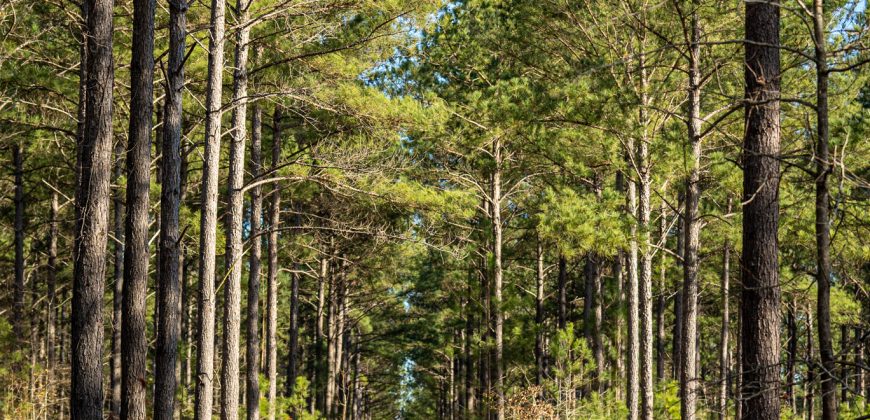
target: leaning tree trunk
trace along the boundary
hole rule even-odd
[[[71,392],[70,411],[73,419],[97,419],[102,417],[103,392],[102,375],[103,320],[102,313],[109,205],[109,186],[111,167],[114,66],[112,49],[113,19],[113,0],[85,0],[87,22],[87,81],[84,134],[77,147],[77,184],[75,200],[74,261],[72,310],[72,325]]]
[[[122,392],[121,419],[144,420],[146,415],[146,356],[148,350],[146,336],[146,304],[149,262],[149,206],[152,115],[153,111],[154,27],[155,4],[153,0],[135,0],[133,6],[133,36],[132,40],[130,117],[126,166],[127,181],[123,296],[122,303],[122,333],[121,348]]]
[[[700,113],[701,85],[699,65],[700,57],[700,26],[698,13],[694,8],[691,17],[691,42],[689,54],[688,132],[691,151],[689,174],[686,184],[686,194],[684,218],[684,270],[683,297],[682,351],[680,356],[681,370],[680,382],[681,394],[681,418],[688,420],[696,418],[697,409],[698,385],[696,358],[697,358],[696,336],[698,332],[698,299],[699,287],[698,283],[700,236],[699,205],[700,195],[701,127],[702,123]],[[692,6],[696,9],[700,5],[694,0]]]
[[[780,339],[780,295],[777,234],[779,210],[778,193],[779,185],[780,111],[779,96],[780,78],[779,26],[780,4],[749,1],[746,5],[745,26],[746,35],[744,76],[746,88],[745,131],[742,161],[744,169],[743,196],[743,238],[741,265],[742,278],[743,377],[741,394],[744,399],[743,417],[749,419],[774,419],[780,417]]]
[[[829,156],[828,87],[828,75],[823,0],[814,0],[814,29],[815,61],[817,73],[816,107],[817,115],[817,125],[815,159],[816,166],[815,193],[815,232],[817,251],[817,303],[819,347],[821,362],[822,420],[833,420],[837,418],[838,406],[836,391],[836,381],[833,375],[835,361],[832,341],[830,299],[831,281],[829,195],[827,180],[830,171]]]
[[[262,202],[261,189],[257,184],[251,190],[250,237],[252,242],[250,246],[249,274],[247,304],[246,381],[246,412],[248,420],[255,420],[259,418],[259,334],[260,266],[262,237],[261,239]],[[259,176],[261,169],[261,125],[262,111],[259,105],[255,103],[253,107],[252,123],[251,156],[251,176],[255,179]]]
[[[221,126],[222,76],[224,65],[225,21],[225,0],[212,0],[206,107],[205,150],[203,162],[203,172],[201,198],[200,236],[199,293],[199,333],[197,349],[197,377],[195,419],[206,420],[212,418],[213,394],[215,324],[215,268],[218,182],[220,158]]]
[[[174,0],[169,2],[170,10],[168,68],[164,109],[161,180],[161,205],[159,247],[160,248],[158,298],[161,308],[158,321],[155,370],[154,418],[158,420],[169,420],[173,418],[175,409],[175,393],[177,382],[175,371],[182,316],[180,307],[182,296],[180,273],[183,269],[180,244],[179,217],[181,198],[181,172],[182,100],[184,80],[184,67],[187,0]]]
[[[278,231],[280,224],[280,188],[278,182],[272,184],[269,218],[268,267],[267,290],[266,337],[266,350],[267,358],[266,362],[269,385],[268,395],[269,407],[268,416],[269,420],[274,420],[276,415],[277,381],[277,322],[278,316],[277,312],[278,296]],[[280,107],[276,107],[273,118],[273,139],[271,161],[271,171],[275,171],[280,163],[281,157],[281,134],[280,127],[282,116]],[[316,379],[311,383],[316,384]],[[295,380],[294,377],[287,380]]]

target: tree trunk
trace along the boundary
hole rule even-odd
[[[629,235],[630,239],[628,261],[628,337],[627,360],[627,403],[629,411],[629,420],[638,420],[640,414],[639,409],[639,401],[640,385],[639,381],[640,369],[640,328],[638,268],[638,241],[637,228],[635,224],[631,224]],[[627,210],[633,218],[637,213],[637,184],[635,180],[629,178],[627,192]],[[629,137],[626,146],[626,159],[631,162],[630,155],[634,153],[635,141]]]
[[[295,391],[294,387],[296,378],[298,375],[298,361],[299,313],[299,274],[293,273],[291,277],[290,322],[290,329],[289,333],[290,341],[288,352],[289,352],[288,382],[288,396],[292,396]]]
[[[278,183],[272,184],[269,216],[268,269],[266,338],[267,356],[266,364],[269,383],[268,397],[269,403],[268,419],[274,420],[276,415],[277,383],[277,322],[278,316],[277,312],[278,296],[278,229],[280,225],[280,215],[281,197]],[[282,142],[280,125],[282,118],[282,112],[280,107],[276,107],[273,117],[273,139],[271,161],[271,170],[275,171],[280,164]],[[316,385],[316,378],[311,382]]]
[[[661,382],[665,380],[665,319],[667,280],[666,254],[660,251],[659,266],[659,292],[656,298],[656,309],[655,313],[656,323],[656,379]],[[659,209],[660,216],[659,233],[659,241],[663,247],[667,247],[667,210],[665,201],[662,199]]]
[[[639,242],[642,249],[640,276],[638,290],[640,329],[640,378],[641,419],[652,420],[653,410],[654,387],[653,378],[653,358],[654,344],[653,340],[652,287],[652,264],[653,252],[650,235],[651,203],[651,165],[649,161],[649,140],[646,126],[650,123],[647,108],[649,102],[648,93],[648,77],[645,65],[645,58],[642,53],[639,61],[641,88],[641,104],[639,117],[642,128],[642,135],[637,148],[637,160],[640,191],[639,191],[638,224],[640,228],[640,235]]]
[[[24,250],[25,231],[25,201],[23,179],[23,154],[22,145],[15,143],[12,149],[14,180],[14,204],[15,208],[14,219],[14,299],[12,315],[13,325],[13,334],[22,350],[25,342],[24,336],[25,318],[24,311],[25,301]],[[16,364],[16,368],[22,367]]]
[[[673,299],[674,322],[672,334],[672,372],[674,380],[678,381],[681,377],[681,364],[683,336],[682,330],[684,313],[683,306],[683,298],[682,285],[678,283],[676,289]],[[683,257],[685,249],[684,245],[685,231],[685,224],[682,212],[678,212],[678,230],[676,252],[678,257],[677,262],[681,267],[684,263]],[[682,191],[678,193],[678,203],[677,208],[683,209],[685,201],[685,193]]]
[[[123,286],[125,233],[124,220],[124,200],[119,183],[124,172],[122,167],[125,145],[119,141],[115,147],[115,162],[113,168],[112,183],[117,186],[113,196],[113,204],[114,258],[113,306],[110,369],[111,402],[110,407],[113,418],[119,419],[121,410],[121,342]]]
[[[503,280],[502,257],[502,223],[501,208],[502,149],[501,137],[497,137],[493,146],[493,155],[495,167],[492,177],[491,196],[491,206],[493,237],[493,304],[495,323],[495,385],[497,397],[497,420],[505,420],[505,399],[503,353],[503,326],[504,320],[502,304],[502,284]]]
[[[816,360],[815,359],[813,341],[813,318],[812,311],[808,310],[806,315],[807,319],[807,345],[806,349],[807,371],[805,382],[805,396],[807,420],[813,420],[815,412],[814,388]]]
[[[558,260],[558,300],[557,315],[558,329],[565,329],[567,325],[567,258],[560,252]]]
[[[730,323],[730,304],[729,299],[730,277],[730,242],[726,239],[723,248],[723,259],[721,285],[722,315],[720,334],[720,343],[719,356],[720,368],[719,399],[719,419],[723,420],[727,418],[728,398],[728,387],[730,380],[730,355],[729,351],[730,341],[729,333]],[[730,198],[728,204],[728,213],[730,213]]]
[[[822,420],[833,420],[837,418],[838,406],[836,391],[836,381],[833,377],[834,363],[833,341],[831,327],[830,299],[831,277],[829,214],[829,194],[827,180],[830,171],[829,156],[828,93],[828,75],[823,0],[814,0],[814,37],[817,78],[816,104],[817,118],[816,148],[814,157],[816,166],[815,193],[815,233],[817,249],[817,302],[819,349],[822,367],[820,372],[823,408],[822,413]]]
[[[535,319],[537,330],[535,348],[536,371],[535,386],[543,386],[544,370],[544,359],[545,355],[543,346],[545,333],[544,326],[544,301],[545,297],[544,284],[545,280],[544,265],[544,258],[543,247],[539,238],[537,243],[536,264],[536,308]]]
[[[152,116],[153,112],[154,24],[155,5],[153,0],[135,0],[133,15],[133,37],[132,41],[130,118],[126,165],[127,184],[126,193],[126,211],[122,321],[121,360],[122,378],[121,419],[143,420],[146,415],[146,360],[148,351],[146,337],[146,303],[149,265],[149,207]]]
[[[701,85],[699,65],[700,57],[700,25],[697,11],[698,1],[694,0],[692,5],[694,9],[691,15],[691,42],[689,54],[688,134],[691,149],[689,175],[686,184],[686,194],[684,218],[684,260],[683,309],[681,369],[680,383],[681,393],[681,418],[689,420],[696,418],[697,409],[698,385],[696,358],[697,349],[695,338],[698,332],[698,298],[699,288],[698,283],[700,236],[699,205],[700,192],[701,128],[702,123],[700,113]]]
[[[321,265],[318,281],[318,298],[316,312],[315,363],[312,383],[313,383],[315,406],[319,409],[323,410],[325,403],[325,385],[323,373],[324,366],[323,359],[324,338],[326,338],[324,332],[326,313],[326,299],[327,297],[326,290],[329,280],[329,271],[330,259],[325,255],[330,255],[330,250],[326,249],[323,256],[320,261]]]
[[[746,400],[743,409],[744,418],[753,419],[780,418],[780,374],[779,358],[780,342],[780,290],[778,270],[778,243],[777,236],[779,209],[778,200],[779,172],[780,114],[779,95],[780,79],[779,24],[780,5],[773,3],[746,3],[745,27],[746,33],[744,74],[746,87],[745,132],[742,164],[744,168],[743,199],[743,240],[741,264],[742,273],[743,366],[742,397]]]
[[[474,308],[472,305],[472,285],[470,276],[468,286],[468,294],[465,299],[466,314],[464,351],[465,363],[465,393],[466,400],[464,406],[465,410],[464,414],[464,418],[471,418],[475,412],[475,397],[474,380],[473,357],[472,345],[474,338]],[[357,362],[359,358],[358,352],[356,356]]]
[[[102,375],[103,319],[102,313],[109,203],[109,186],[111,167],[114,66],[112,48],[113,18],[113,0],[86,0],[87,32],[89,39],[87,43],[87,69],[86,112],[84,132],[77,149],[77,184],[75,201],[74,260],[72,315],[72,343],[70,411],[73,419],[97,419],[102,417],[103,392]]]
[[[174,0],[169,3],[170,8],[168,68],[164,109],[161,176],[161,205],[159,246],[160,250],[158,298],[161,307],[156,347],[156,361],[154,407],[154,418],[170,420],[174,417],[177,377],[175,372],[181,323],[181,303],[182,297],[180,273],[183,269],[180,240],[179,217],[181,198],[181,172],[182,100],[184,80],[183,66],[185,53],[186,19],[187,0]]]
[[[56,362],[56,319],[55,315],[56,305],[57,263],[58,236],[59,232],[58,223],[59,204],[57,191],[52,190],[51,195],[48,245],[47,278],[46,284],[47,288],[47,300],[46,305],[47,309],[46,332],[47,353],[46,358],[47,382],[48,386],[47,395],[52,404],[56,397],[55,383],[59,375],[55,372]],[[46,411],[46,416],[57,415],[53,406]]]
[[[796,413],[795,395],[794,390],[795,372],[795,368],[797,356],[797,329],[795,311],[796,313],[796,302],[793,296],[787,311],[786,327],[788,334],[786,346],[787,351],[786,372],[786,396],[793,413]]]
[[[246,380],[246,398],[247,420],[255,420],[259,418],[259,349],[260,343],[259,333],[260,271],[260,263],[262,251],[261,225],[262,217],[262,201],[261,190],[259,186],[251,188],[250,241],[249,275],[247,303],[247,327],[246,356],[247,361]],[[252,119],[251,154],[251,175],[254,180],[261,174],[261,125],[262,111],[258,103],[254,103]]]
[[[225,0],[211,0],[211,9],[206,109],[205,148],[201,196],[200,239],[199,255],[200,261],[198,277],[200,282],[199,299],[199,333],[197,351],[197,380],[195,418],[199,420],[206,420],[212,418],[213,396],[215,321],[215,270],[218,182],[220,158],[222,102],[222,76],[224,65],[225,21]]]
[[[248,10],[251,0],[237,0],[236,9],[238,16],[238,30],[236,37],[233,90],[232,132],[231,136],[227,190],[226,241],[225,267],[228,274],[224,290],[224,317],[223,360],[221,376],[221,411],[223,420],[234,420],[238,419],[239,397],[239,359],[241,312],[241,282],[243,267],[243,252],[244,197],[242,189],[244,182],[245,150],[248,95],[247,91],[248,79],[247,67],[250,27],[248,23]]]
[[[855,353],[855,365],[854,369],[855,381],[855,389],[858,397],[864,396],[865,388],[864,355],[866,347],[864,342],[863,331],[861,324],[854,327]],[[868,401],[859,399],[857,403],[861,409],[865,409]]]

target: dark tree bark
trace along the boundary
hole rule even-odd
[[[814,158],[816,166],[815,189],[815,232],[817,251],[817,268],[816,272],[819,349],[822,367],[820,371],[822,398],[822,420],[835,420],[838,415],[838,405],[836,391],[836,381],[833,376],[835,360],[831,327],[830,295],[831,281],[829,195],[827,179],[830,172],[829,153],[828,82],[827,58],[823,0],[813,0],[815,59],[817,78],[816,102],[817,120],[816,147]]]
[[[247,306],[247,331],[246,354],[247,363],[246,378],[246,398],[247,420],[255,420],[259,418],[259,350],[260,342],[258,325],[259,321],[260,281],[260,263],[262,251],[261,225],[262,217],[262,199],[260,186],[256,185],[251,190],[250,238],[252,242],[250,248]],[[251,145],[251,176],[255,179],[261,174],[261,132],[262,110],[256,102],[253,106]]]
[[[745,82],[747,103],[745,107],[745,132],[742,162],[744,170],[743,195],[743,241],[741,262],[743,331],[743,377],[741,394],[744,399],[743,417],[749,419],[771,419],[780,417],[780,368],[779,364],[780,336],[780,295],[777,234],[779,213],[778,192],[779,187],[780,107],[779,101],[780,85],[779,21],[780,7],[778,3],[754,2],[745,4]]]
[[[114,248],[113,252],[114,266],[112,296],[113,303],[110,369],[110,381],[111,397],[110,410],[114,418],[120,418],[121,406],[121,345],[124,257],[125,228],[124,223],[124,198],[119,183],[123,174],[124,151],[125,147],[124,143],[119,141],[115,146],[115,162],[113,168],[112,183],[116,186],[113,196],[113,213]]]
[[[181,197],[182,166],[181,151],[182,121],[182,100],[184,80],[184,66],[187,0],[171,0],[169,4],[170,10],[168,63],[164,112],[161,170],[161,204],[159,248],[160,248],[158,298],[160,305],[156,351],[154,419],[169,420],[174,417],[175,403],[177,350],[181,328],[182,310],[187,311],[181,306],[182,296],[180,273],[184,269],[180,243],[179,220]]]
[[[14,219],[14,299],[12,316],[13,324],[13,333],[15,338],[23,351],[25,319],[24,313],[25,297],[24,259],[25,221],[25,202],[23,178],[23,163],[24,157],[21,145],[15,143],[12,148],[12,152],[14,183],[14,204],[15,208]],[[22,366],[14,366],[18,369]]]
[[[267,291],[266,350],[267,358],[266,363],[269,382],[269,389],[268,394],[269,406],[268,419],[274,420],[276,413],[277,383],[277,323],[278,263],[278,231],[280,224],[280,209],[281,203],[280,188],[278,183],[272,183],[269,217],[268,268]],[[276,107],[273,118],[273,139],[271,159],[271,170],[274,171],[280,165],[282,140],[281,135],[281,128],[282,112],[280,107]],[[312,382],[316,387],[316,377]]]
[[[291,397],[294,392],[295,379],[298,375],[298,362],[299,358],[298,354],[299,322],[299,274],[293,273],[291,277],[291,295],[290,304],[291,308],[290,321],[290,329],[289,333],[290,341],[288,368],[288,393]]]
[[[112,50],[113,18],[113,0],[85,0],[87,22],[87,82],[84,133],[77,146],[77,184],[75,201],[74,260],[72,315],[71,401],[70,410],[73,419],[98,419],[102,417],[103,390],[102,381],[103,318],[102,313],[109,205],[109,186],[111,166],[114,63]]]
[[[154,26],[155,0],[135,0],[133,4],[133,30],[131,62],[131,91],[130,114],[126,168],[127,181],[123,295],[122,304],[122,335],[121,346],[122,394],[121,419],[142,420],[146,415],[146,368],[147,344],[145,335],[146,325],[146,301],[149,265],[149,206],[152,116],[153,112]]]
[[[564,329],[567,325],[567,259],[564,255],[560,253],[558,259],[558,282],[557,286],[558,290],[557,315],[557,323],[558,329]]]
[[[200,239],[199,254],[200,258],[199,271],[199,332],[197,350],[197,378],[195,416],[196,420],[206,420],[212,418],[213,396],[215,321],[215,263],[219,165],[221,136],[222,94],[222,76],[224,65],[225,21],[225,0],[212,0],[211,5],[209,52],[206,109],[205,148],[201,196]]]

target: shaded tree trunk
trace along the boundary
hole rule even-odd
[[[829,154],[828,91],[828,75],[823,0],[813,0],[815,60],[817,77],[816,103],[817,119],[816,148],[814,156],[816,167],[815,192],[815,232],[817,251],[817,268],[816,272],[819,349],[822,368],[820,372],[823,408],[822,413],[822,420],[835,420],[838,414],[838,405],[836,391],[836,381],[833,377],[834,363],[833,341],[831,327],[830,298],[831,281],[829,195],[827,180],[830,171]]]
[[[197,376],[195,419],[206,420],[211,418],[213,405],[213,386],[215,350],[215,269],[218,183],[220,156],[222,103],[222,76],[224,65],[225,21],[225,0],[212,0],[211,5],[208,71],[206,106],[205,149],[203,160],[203,173],[201,195],[200,240],[199,254],[200,260],[198,277],[200,282],[198,311],[199,331],[197,351]]]
[[[744,399],[743,418],[762,419],[780,418],[780,374],[779,358],[780,342],[780,295],[777,234],[779,213],[778,194],[779,178],[780,108],[779,102],[780,80],[779,26],[780,5],[775,3],[746,3],[745,26],[747,40],[744,45],[746,66],[744,70],[747,102],[745,109],[745,132],[742,161],[744,171],[743,194],[743,242],[741,263],[743,340],[742,395]]]
[[[161,168],[161,205],[159,246],[160,250],[158,297],[161,309],[159,313],[156,349],[156,361],[154,407],[154,418],[170,420],[174,417],[177,379],[176,373],[177,355],[181,324],[182,296],[180,273],[184,269],[181,251],[179,224],[182,182],[181,138],[182,134],[182,100],[184,80],[184,68],[187,0],[174,0],[169,3],[170,7],[168,69],[165,94]]]
[[[126,164],[127,182],[123,296],[121,342],[122,396],[121,419],[143,420],[146,415],[146,360],[148,351],[146,337],[146,303],[149,265],[149,207],[152,116],[153,112],[154,24],[155,5],[153,0],[135,0],[133,4],[133,37],[132,41],[130,118]]]
[[[545,334],[544,327],[544,283],[545,279],[544,266],[544,257],[543,248],[540,239],[538,239],[536,257],[536,306],[535,319],[537,330],[536,337],[535,350],[536,370],[535,385],[539,386],[543,386],[544,370],[544,338]]]
[[[77,184],[75,201],[74,260],[72,314],[71,402],[70,411],[73,419],[101,419],[103,398],[102,373],[103,321],[102,311],[109,204],[109,186],[111,166],[114,63],[112,50],[113,18],[113,0],[85,0],[87,23],[87,82],[84,133],[77,146]]]
[[[120,418],[121,406],[121,345],[124,257],[125,230],[124,223],[124,200],[121,188],[119,184],[123,174],[122,166],[125,146],[120,140],[115,147],[115,162],[113,168],[112,182],[116,187],[113,197],[114,265],[112,297],[113,303],[111,349],[110,366],[110,380],[111,398],[110,408],[113,418]]]
[[[15,209],[14,216],[14,298],[12,315],[14,336],[20,347],[23,351],[25,319],[24,312],[25,301],[24,250],[25,230],[25,201],[23,179],[23,162],[24,158],[22,146],[16,143],[12,148],[14,184],[14,205]]]
[[[248,420],[255,420],[259,418],[259,351],[260,341],[259,334],[260,272],[260,263],[262,251],[261,225],[262,217],[262,199],[260,186],[256,185],[251,190],[250,238],[252,242],[250,246],[248,290],[247,302],[246,381],[246,412]],[[253,106],[251,145],[251,175],[254,180],[261,174],[261,126],[262,110],[256,102]]]

